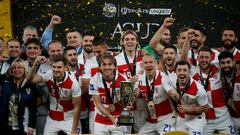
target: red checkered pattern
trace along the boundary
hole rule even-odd
[[[131,74],[127,64],[124,57],[124,53],[123,52],[119,54],[115,57],[117,61],[118,71],[123,74],[127,76],[128,78],[128,80],[131,76]],[[142,55],[138,54],[137,53],[136,62],[136,74],[137,74],[141,71],[141,67],[140,65],[142,61]],[[134,64],[133,63],[134,58],[130,59],[129,58],[130,65],[133,70],[133,68]]]
[[[209,119],[214,119],[218,117],[220,117],[224,115],[229,112],[228,111],[225,102],[224,95],[222,91],[222,83],[220,77],[220,71],[216,66],[212,65],[211,68],[211,72],[209,76],[208,86],[207,91],[209,101],[209,108],[206,114],[206,118]],[[198,71],[197,71],[193,74],[193,78],[197,81],[201,83],[201,80],[199,68],[198,67]],[[205,82],[207,78],[207,74],[202,73],[204,82]]]
[[[162,117],[160,116],[166,115],[170,113],[172,113],[172,108],[166,92],[163,88],[163,85],[168,85],[168,83],[166,83],[162,82],[164,81],[162,76],[160,72],[161,71],[156,71],[155,84],[154,94],[153,97],[153,101],[155,105],[156,115],[158,117]],[[143,75],[139,76],[139,81],[143,82],[142,83],[142,85],[140,87],[141,95],[142,93],[143,97],[146,101],[147,103],[148,99],[148,95],[149,93],[147,89],[146,82],[146,74],[144,73]],[[150,114],[147,119],[148,122],[152,122],[153,123],[157,121],[157,119],[155,120],[151,119],[151,118]],[[152,88],[153,82],[151,81],[149,81],[150,88]]]
[[[104,85],[102,79],[102,75],[101,73],[97,73],[96,75],[91,78],[89,87],[89,94],[92,95],[99,95],[102,103],[106,110],[109,110],[110,100],[108,97],[104,88]],[[119,73],[118,72],[115,78],[115,87],[114,104],[116,109],[113,113],[112,111],[111,114],[116,116],[120,115],[123,109],[123,107],[119,104],[120,98],[120,84],[122,81],[126,81],[128,79],[126,79],[127,77]],[[104,115],[97,109],[96,108],[96,113],[97,113],[95,121],[99,123],[105,124],[108,125],[112,125],[112,123],[110,119]],[[112,88],[113,86],[112,81],[108,82],[107,80],[106,82],[109,89],[109,93],[112,93]]]
[[[81,96],[81,90],[77,81],[73,76],[69,75],[68,72],[65,72],[65,75],[66,74],[63,82],[56,82],[56,87],[55,85],[52,73],[52,71],[50,71],[46,73],[41,75],[43,78],[47,83],[49,90],[50,108],[51,111],[53,111],[55,112],[51,115],[55,117],[59,116],[56,114],[59,112],[61,112],[64,117],[64,120],[72,118],[72,117],[74,106],[72,102],[72,98],[75,97]],[[59,99],[59,103],[58,101],[57,99]],[[57,110],[55,109],[58,108]]]

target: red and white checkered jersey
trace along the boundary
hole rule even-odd
[[[119,54],[115,57],[117,62],[118,70],[121,73],[127,76],[129,80],[131,76],[131,74],[125,59],[124,54],[122,51],[120,54]],[[136,71],[136,75],[141,71],[141,67],[140,65],[142,61],[142,58],[141,53],[137,53],[136,60],[136,69],[133,69]],[[130,58],[129,56],[128,58],[129,62],[132,70],[134,66],[133,60],[134,62],[134,57]]]
[[[84,93],[81,98],[81,109],[82,111],[87,109],[88,108],[87,103],[86,99],[87,100],[89,100],[89,96],[88,93]],[[82,85],[82,81],[81,80],[82,76],[83,75],[79,74],[79,79],[77,80],[80,87],[81,89]],[[77,79],[76,76],[77,72],[76,71],[72,72],[73,71],[68,71],[70,75],[71,75]],[[81,68],[78,69],[79,71],[80,69]],[[78,72],[80,73],[81,71]]]
[[[76,79],[67,72],[65,72],[65,78],[60,82],[56,82],[56,87],[55,84],[53,75],[52,70],[50,70],[44,74],[40,74],[45,82],[47,82],[48,87],[49,89],[50,107],[50,111],[49,116],[53,119],[62,120],[71,119],[73,116],[73,112],[74,106],[72,102],[72,98],[81,96],[81,90],[78,83]]]
[[[190,84],[187,90],[181,89],[179,90],[184,91],[186,91],[181,98],[181,104],[185,104],[193,107],[199,106],[203,106],[207,104],[208,104],[208,98],[207,93],[203,86],[199,83],[193,79],[191,78],[190,80]],[[185,114],[179,112],[179,116],[183,117],[184,118],[189,118],[194,117],[197,115]],[[201,116],[205,115],[203,114],[199,115]],[[175,89],[176,87],[176,82],[175,84]]]
[[[234,104],[236,110],[234,111],[232,111],[234,110],[230,111],[231,116],[235,118],[240,118],[240,75],[238,74],[236,78],[236,79],[233,92],[233,96],[232,96]]]
[[[214,119],[220,117],[229,113],[225,103],[225,100],[224,95],[222,89],[222,84],[220,76],[220,70],[214,65],[211,66],[211,71],[209,75],[209,79],[207,83],[208,83],[207,91],[209,102],[209,108],[207,112],[206,113],[206,119]],[[193,78],[200,83],[203,81],[205,85],[206,83],[206,82],[208,74],[202,73],[202,78],[201,76],[199,67],[198,70],[194,73],[193,74]]]
[[[96,56],[91,57],[90,59],[86,59],[86,57],[84,61],[84,56],[82,52],[78,57],[78,62],[80,66],[79,67],[81,73],[82,71],[82,78],[87,79],[89,79],[95,75],[98,71],[98,67],[99,67]],[[90,104],[89,107],[90,111],[94,111],[95,109],[94,110],[95,106],[94,103],[92,99],[89,99],[89,95],[87,94],[82,98],[86,99],[81,101],[84,102],[86,105],[86,101],[84,100],[90,100]]]
[[[240,60],[240,49],[239,51],[236,47],[233,52],[234,59],[235,61]]]
[[[235,61],[240,60],[240,50],[235,47],[234,46],[233,53],[232,51]],[[220,53],[221,52],[226,50],[223,48],[219,48]]]
[[[93,76],[90,81],[89,90],[89,94],[91,95],[95,95],[100,96],[101,102],[105,108],[105,109],[109,111],[110,100],[105,90],[102,78],[102,74],[99,72]],[[120,83],[127,80],[127,77],[122,74],[118,73],[117,73],[115,77],[115,86],[114,99],[113,103],[114,103],[116,109],[114,112],[110,112],[111,115],[115,116],[119,116],[121,113],[123,109],[123,108],[120,103]],[[96,116],[95,120],[96,122],[108,125],[112,125],[113,124],[109,118],[101,113],[97,108],[96,111]],[[107,86],[110,94],[112,93],[113,84],[112,81],[106,81]]]
[[[91,69],[94,68],[98,67],[98,63],[96,57],[97,56],[94,56],[89,59],[85,58],[84,60],[84,53],[81,53],[78,57],[78,64],[81,66],[79,66],[81,73],[82,71],[83,77],[84,78],[89,79],[91,78],[90,74],[91,76]]]
[[[165,70],[165,72],[163,72],[165,77],[168,78],[171,84],[171,86],[174,86],[177,80],[177,76],[175,71],[171,70],[173,71]]]
[[[156,115],[158,117],[160,117],[169,114],[173,112],[172,109],[168,96],[167,92],[165,92],[172,88],[167,81],[169,81],[167,77],[165,77],[164,73],[159,72],[161,71],[156,70],[155,82],[152,81],[154,80],[149,81],[148,79],[149,86],[151,90],[154,83],[154,88],[153,101],[155,105]],[[148,96],[149,96],[149,92],[147,88],[146,79],[146,73],[144,72],[143,74],[139,76],[139,80],[136,84],[138,88],[139,87],[141,95],[145,100],[147,102],[149,101]],[[157,122],[157,119],[151,119],[150,113],[147,118],[147,121],[154,123]],[[139,82],[141,82],[141,86],[139,86]],[[168,90],[164,90],[167,89],[169,89]]]
[[[215,64],[219,65],[218,55],[220,54],[219,51],[218,51],[214,49],[210,49],[212,50],[212,60],[211,64]],[[188,57],[192,65],[194,65],[195,62],[198,66],[198,61],[197,60],[198,54],[194,54],[194,58],[192,58],[192,52],[191,49],[188,53]]]
[[[97,60],[98,59],[94,56],[91,61],[87,61],[85,65],[85,71],[84,78],[89,78],[89,79],[95,75],[99,70],[99,66]]]

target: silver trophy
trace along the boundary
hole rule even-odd
[[[122,83],[121,81],[120,88],[121,98],[120,100],[121,104],[124,108],[122,113],[121,114],[118,118],[117,123],[119,125],[133,125],[134,123],[134,117],[133,117],[131,112],[130,111],[127,107],[130,104],[133,91],[134,87],[134,83],[132,82],[123,81]]]

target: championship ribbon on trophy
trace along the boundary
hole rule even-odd
[[[121,114],[118,118],[117,123],[119,125],[133,125],[134,123],[134,118],[131,113],[129,109],[127,109],[127,105],[128,107],[129,105],[130,104],[133,91],[134,87],[134,83],[132,82],[123,81],[122,83],[121,81],[120,88],[121,98],[120,100],[121,104],[124,108],[122,113]]]

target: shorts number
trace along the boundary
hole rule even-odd
[[[201,132],[199,132],[193,131],[193,135],[201,135]]]
[[[79,134],[81,130],[80,128],[77,128],[77,133]]]
[[[169,132],[171,129],[171,125],[165,124],[164,125],[163,132]]]
[[[234,126],[230,125],[228,128],[230,129],[230,134],[235,134],[235,130]]]

